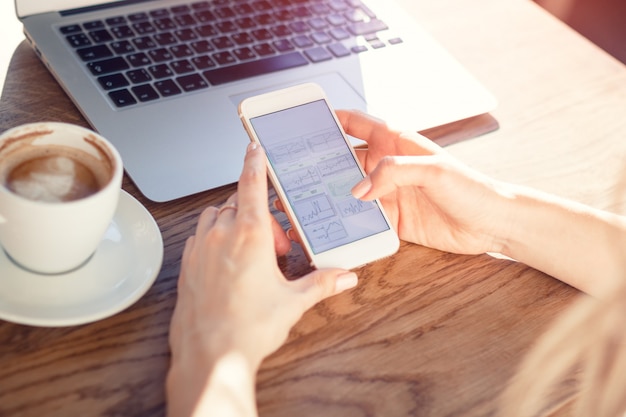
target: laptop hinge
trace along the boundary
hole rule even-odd
[[[103,4],[95,5],[60,11],[61,16],[69,16],[89,12],[101,10],[116,7],[134,4],[148,2],[155,0],[123,0],[121,1],[115,1]]]

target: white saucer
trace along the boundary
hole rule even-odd
[[[15,265],[0,247],[0,319],[22,324],[41,326],[67,326],[88,323],[116,314],[134,303],[148,291],[159,273],[163,259],[163,242],[159,228],[150,213],[128,193],[122,190],[116,212],[103,240],[90,260],[77,270],[57,275],[42,275],[27,271]]]

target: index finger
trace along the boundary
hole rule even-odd
[[[368,142],[372,139],[374,139],[375,130],[381,127],[387,128],[384,122],[358,110],[337,110],[336,114],[346,134]]]
[[[267,179],[266,164],[263,150],[259,144],[252,142],[248,146],[241,175],[239,179],[237,195],[238,195],[238,213],[251,219],[259,221],[265,218],[269,220],[269,217],[265,214],[268,210],[268,202]]]

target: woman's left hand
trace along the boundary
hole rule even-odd
[[[172,362],[167,391],[176,390],[176,381],[187,381],[181,389],[192,390],[186,394],[188,402],[199,401],[207,375],[220,357],[234,353],[246,360],[250,372],[255,373],[263,358],[279,348],[285,341],[291,328],[307,309],[323,299],[356,285],[358,279],[354,273],[338,269],[316,270],[297,280],[288,281],[278,267],[276,256],[275,224],[267,206],[268,200],[265,156],[261,148],[251,143],[248,149],[237,191],[222,208],[209,207],[200,215],[195,235],[189,238],[184,249],[178,287],[178,297],[170,328],[170,342],[172,353]]]

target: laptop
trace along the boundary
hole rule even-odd
[[[240,173],[248,138],[237,115],[237,104],[246,97],[304,82],[317,82],[326,92],[335,108],[360,109],[398,126],[415,130],[426,129],[491,111],[496,105],[495,98],[392,0],[15,0],[16,11],[27,38],[38,55],[93,128],[113,143],[122,155],[126,172],[146,197],[157,202],[164,202],[236,182]]]

